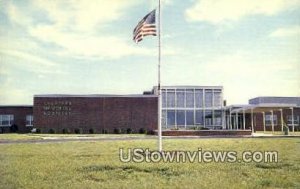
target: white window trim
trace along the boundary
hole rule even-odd
[[[33,115],[26,115],[26,119],[25,117],[26,123],[26,127],[32,127],[33,125]],[[27,117],[30,117],[30,120],[28,120],[27,119]],[[27,121],[30,121],[28,122],[31,124],[27,124]]]
[[[299,116],[298,115],[294,115],[294,126],[299,126],[300,125],[299,120]],[[289,126],[293,126],[292,121],[292,115],[287,115],[287,125]],[[290,124],[289,122],[290,120]]]
[[[267,115],[269,114],[265,115],[265,121],[264,119],[265,123],[265,125],[268,126],[272,126],[272,122],[271,121],[272,121],[271,117],[273,116],[271,115]],[[277,115],[273,115],[274,126],[277,126],[278,124],[278,122]],[[270,116],[270,120],[267,121],[269,121],[271,122],[269,123],[266,122],[267,120],[267,117]],[[275,118],[277,119],[274,119]]]
[[[10,114],[1,114],[0,117],[0,127],[11,127],[11,126],[13,123],[14,119],[14,115]],[[5,116],[9,116],[9,123],[5,125],[2,124],[2,123],[4,119],[2,118]]]

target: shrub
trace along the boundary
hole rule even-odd
[[[139,131],[140,134],[146,134],[147,132],[144,128],[140,128]]]
[[[154,135],[155,134],[154,130],[148,130],[147,133],[149,135]]]
[[[50,130],[49,128],[49,133],[51,134],[55,134],[55,129],[51,128]]]
[[[75,134],[82,134],[82,129],[81,128],[77,128],[74,130]]]
[[[41,129],[37,128],[36,129],[36,133],[41,133]]]
[[[64,134],[70,134],[71,133],[70,130],[71,129],[65,128],[62,130],[63,135]]]
[[[102,134],[108,134],[108,131],[105,129],[103,129],[102,132]]]
[[[11,125],[10,130],[10,132],[14,133],[18,132],[18,126],[16,124],[12,124],[14,125]]]
[[[94,134],[95,132],[96,131],[92,128],[90,129],[89,130],[89,134]]]
[[[209,130],[209,128],[202,127],[201,126],[199,130]]]
[[[119,128],[114,128],[114,134],[121,134],[122,132],[123,131]]]
[[[128,134],[132,134],[133,130],[131,128],[127,128],[126,133]]]

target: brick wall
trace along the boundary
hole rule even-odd
[[[14,120],[12,124],[13,126],[13,124],[17,126],[17,132],[22,133],[30,132],[32,128],[33,127],[27,127],[26,124],[26,115],[31,115],[33,114],[33,110],[32,106],[1,106],[0,109],[0,115],[5,115],[9,114],[14,115]],[[11,132],[11,127],[6,127],[0,127],[0,133],[5,132],[3,133]]]
[[[254,130],[257,131],[263,131],[263,114],[261,113],[254,113],[253,118],[255,119],[253,120],[254,126]],[[277,115],[277,124],[274,125],[274,131],[281,131],[281,115],[280,111],[275,111],[275,109],[273,115]],[[287,123],[287,116],[292,114],[290,109],[284,109],[283,112],[283,119],[284,123]],[[249,113],[246,117],[246,128],[252,129],[251,128],[251,117]],[[300,116],[300,108],[294,108],[294,115]],[[272,126],[270,125],[266,125],[266,131],[272,131]],[[268,113],[270,116],[270,112],[266,112],[266,116]],[[292,128],[293,127],[289,126],[290,130],[292,130]]]
[[[61,133],[64,128],[69,130],[73,133],[75,129],[79,129],[83,131],[83,133],[88,133],[91,128],[97,133],[101,133],[104,129],[110,133],[113,133],[115,128],[125,130],[129,128],[133,129],[134,132],[138,132],[141,127],[147,130],[154,130],[157,126],[157,97],[34,97],[34,126],[44,132],[49,132],[50,129],[55,129],[56,133]]]

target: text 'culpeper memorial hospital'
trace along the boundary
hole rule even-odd
[[[63,94],[35,95],[33,105],[28,105],[0,106],[0,133],[7,132],[30,132],[34,127],[38,132],[47,133],[143,133],[148,132],[152,133],[156,131],[158,123],[158,103],[157,86],[150,91],[146,91],[142,94],[132,95],[69,95]],[[300,97],[258,97],[249,100],[249,104],[239,105],[226,105],[223,95],[223,86],[162,86],[161,91],[162,105],[161,110],[163,134],[170,135],[176,131],[181,131],[185,134],[197,134],[197,131],[203,131],[208,135],[213,134],[213,131],[226,132],[238,134],[242,132],[250,134],[257,131],[283,131],[288,130],[292,132],[300,130],[299,122],[300,112]]]

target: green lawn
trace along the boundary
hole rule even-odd
[[[6,141],[12,141],[35,140],[39,140],[55,138],[65,139],[72,138],[96,138],[94,139],[101,138],[115,138],[130,137],[134,138],[135,137],[145,137],[145,136],[149,137],[151,135],[139,134],[21,134],[12,133],[8,134],[0,134],[0,142],[5,140]]]
[[[122,163],[119,159],[119,148],[135,148],[140,147],[154,149],[156,148],[156,140],[152,139],[147,140],[107,141],[68,142],[56,143],[0,144],[0,188],[81,188],[200,188],[300,188],[300,138],[283,138],[269,139],[241,138],[239,139],[168,139],[164,140],[164,150],[190,150],[194,151],[201,147],[204,150],[233,150],[240,152],[247,150],[271,151],[275,150],[279,152],[279,162],[271,164],[259,163],[139,163]]]

